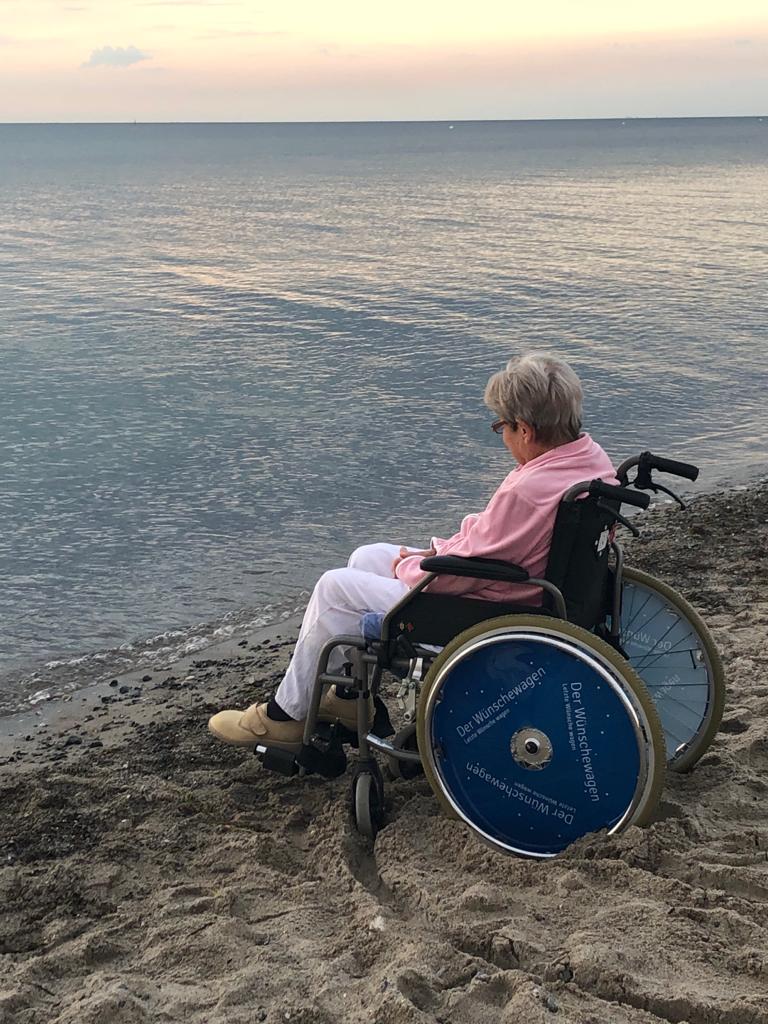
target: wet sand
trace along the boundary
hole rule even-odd
[[[332,782],[267,775],[253,755],[218,744],[205,731],[206,716],[223,706],[242,706],[271,693],[285,666],[297,628],[296,621],[193,656],[162,674],[138,672],[0,722],[0,1023],[5,1024],[130,1024],[147,1021],[211,1024],[292,1021],[304,1024],[540,1022],[583,1024],[768,1024],[768,486],[699,497],[685,513],[666,507],[642,515],[644,537],[628,547],[628,563],[647,569],[679,589],[703,613],[723,654],[729,691],[722,731],[691,775],[669,777],[655,822],[617,837],[589,836],[549,863],[503,857],[481,846],[459,823],[443,818],[425,780],[387,782],[388,823],[373,845],[353,831],[348,808],[349,775]]]

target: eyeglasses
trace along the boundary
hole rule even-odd
[[[495,434],[500,435],[502,434],[505,426],[509,426],[512,431],[517,430],[517,423],[515,420],[509,421],[502,419],[496,419],[491,425],[491,429]]]

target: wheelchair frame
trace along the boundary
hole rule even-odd
[[[353,785],[353,811],[359,830],[373,839],[383,815],[383,781],[375,754],[384,755],[391,764],[409,766],[413,771],[424,762],[420,750],[408,749],[400,734],[391,742],[394,731],[384,705],[378,701],[378,692],[385,669],[404,679],[400,694],[406,722],[412,736],[421,682],[439,654],[431,642],[408,639],[408,615],[428,586],[442,573],[533,585],[541,589],[550,608],[531,608],[511,602],[486,602],[475,599],[447,598],[450,603],[463,602],[478,626],[496,616],[531,613],[569,624],[569,595],[560,586],[571,583],[568,563],[559,574],[560,587],[550,578],[533,578],[517,565],[482,559],[459,559],[449,556],[423,559],[422,567],[428,574],[384,616],[380,640],[348,635],[331,638],[322,649],[304,730],[302,750],[298,755],[257,746],[266,767],[288,774],[318,772],[327,776],[341,775],[347,764],[342,743],[357,741],[358,756]],[[607,548],[603,571],[608,574],[599,586],[599,594],[577,608],[577,623],[591,629],[626,659],[621,641],[621,618],[625,555],[612,535],[613,524],[621,523],[637,535],[638,529],[619,512],[622,501],[645,509],[651,499],[642,490],[659,490],[681,499],[651,478],[653,468],[694,479],[699,472],[693,467],[646,453],[624,462],[617,472],[619,488],[596,480],[573,485],[562,498],[560,510],[582,506],[597,514],[590,528],[587,546],[592,550],[598,542]],[[319,709],[324,689],[335,684],[357,692],[357,738],[339,725],[318,727]],[[722,712],[722,669],[712,646],[709,656],[709,674],[715,681],[715,698],[709,702],[706,743],[671,767],[685,770],[701,755],[717,729]],[[350,674],[328,671],[329,656],[338,647],[346,648]],[[376,701],[376,717],[371,728],[369,721],[369,696]],[[698,637],[707,631],[693,610],[689,609],[699,630]],[[627,475],[637,466],[636,479],[630,482]],[[465,624],[450,635],[463,635]],[[551,575],[552,550],[546,576]],[[556,523],[552,544],[559,535]],[[608,550],[613,554],[608,572]],[[657,584],[662,597],[664,584]],[[686,603],[677,596],[680,608]]]

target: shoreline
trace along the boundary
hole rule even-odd
[[[278,598],[263,606],[239,608],[220,617],[176,627],[148,636],[133,637],[112,648],[99,648],[47,656],[8,673],[11,683],[10,688],[0,690],[0,736],[4,731],[3,720],[35,706],[30,699],[45,691],[60,690],[49,697],[39,697],[40,704],[67,699],[82,689],[98,685],[113,678],[132,680],[136,673],[156,675],[173,672],[176,664],[227,648],[230,641],[240,641],[258,633],[263,629],[278,629],[285,623],[301,617],[310,591],[298,589],[294,596]],[[717,501],[725,495],[768,488],[768,477],[754,474],[747,477],[740,477],[730,483],[723,482],[710,491],[679,491],[687,503],[695,504],[711,499]],[[671,499],[652,497],[654,503],[645,513],[629,507],[624,510],[633,520],[637,515],[640,526],[665,509],[675,507]],[[177,651],[169,655],[170,639],[176,640]],[[77,678],[85,670],[89,676],[86,682],[78,682]],[[263,626],[261,620],[267,614],[274,617]],[[56,684],[56,673],[64,679]],[[123,667],[126,661],[132,661],[131,667]],[[223,632],[222,640],[215,638]]]
[[[60,652],[55,656],[45,656],[27,665],[0,674],[0,720],[39,703],[63,698],[81,689],[118,677],[127,677],[139,670],[156,674],[171,670],[176,663],[234,641],[243,640],[265,628],[276,627],[302,613],[309,593],[298,588],[294,595],[257,606],[245,606],[212,619],[176,627],[146,636],[133,637],[114,647],[72,652]]]
[[[702,613],[724,658],[728,691],[723,725],[710,749],[689,775],[670,775],[654,822],[615,836],[586,836],[552,861],[534,862],[501,856],[478,843],[459,822],[443,817],[425,779],[386,782],[387,823],[373,845],[357,835],[347,815],[351,772],[333,781],[288,779],[265,772],[250,752],[218,744],[206,731],[207,716],[222,707],[240,707],[269,695],[285,669],[299,621],[265,627],[243,642],[236,638],[194,654],[144,682],[141,669],[0,721],[0,900],[1,1024],[124,1024],[183,1020],[192,1024],[275,1024],[289,1020],[303,1024],[476,1024],[483,1020],[612,1024],[768,1024],[768,717],[768,482],[693,498],[686,513],[665,504],[643,513],[640,540],[623,539],[628,563],[651,572],[679,590]]]
[[[266,598],[267,604],[241,607],[205,621],[173,626],[164,631],[140,636],[132,636],[115,646],[51,652],[31,660],[27,665],[0,671],[0,719],[27,709],[31,697],[42,691],[63,689],[52,694],[52,699],[108,679],[125,677],[140,669],[154,674],[173,671],[173,666],[189,654],[202,655],[230,638],[242,639],[263,628],[260,622],[265,615],[271,617],[265,628],[276,627],[302,613],[310,592],[298,585],[295,594]],[[716,483],[712,490],[685,489],[691,486],[688,481],[680,481],[682,498],[687,502],[694,503],[768,486],[768,476],[753,469],[750,473]],[[634,518],[638,514],[641,527],[649,513],[626,507],[625,513]],[[656,509],[670,508],[670,501],[662,496],[651,497]],[[77,681],[84,673],[88,674],[86,683]],[[56,684],[56,675],[64,681]],[[176,650],[168,653],[175,644]]]
[[[114,728],[108,719],[118,717],[138,723],[147,720],[153,697],[169,690],[184,690],[185,682],[195,679],[195,672],[208,665],[217,665],[217,671],[227,670],[242,674],[261,665],[261,653],[295,642],[302,616],[293,615],[278,622],[251,630],[247,639],[233,636],[180,657],[161,667],[140,664],[126,672],[88,684],[67,694],[0,716],[0,767],[11,757],[16,764],[24,760],[13,755],[25,751],[25,746],[38,740],[45,750],[49,747],[43,732],[66,739],[70,735],[79,735],[83,741],[97,739],[104,723]]]

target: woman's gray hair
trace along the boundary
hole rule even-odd
[[[486,405],[501,418],[509,423],[522,419],[533,427],[538,441],[553,444],[562,444],[576,439],[580,435],[582,408],[582,389],[578,376],[567,363],[554,357],[537,353],[528,353],[522,356],[511,359],[505,368],[492,376],[486,386],[484,397]]]

